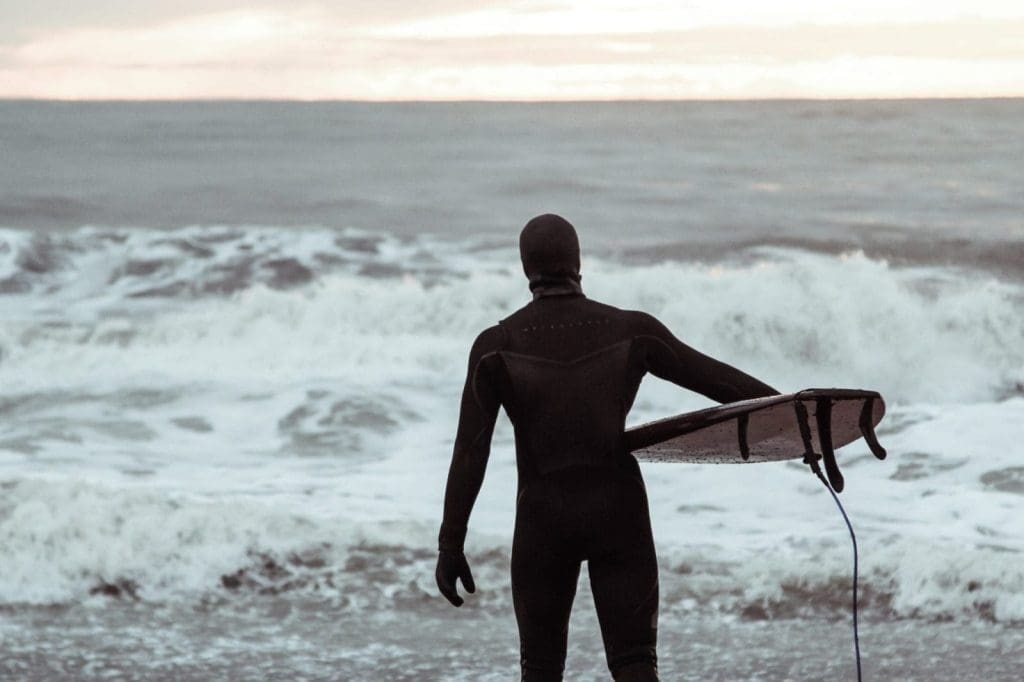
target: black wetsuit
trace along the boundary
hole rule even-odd
[[[503,405],[515,429],[518,487],[511,571],[514,603],[520,632],[523,679],[561,679],[566,653],[567,627],[581,562],[586,559],[609,666],[616,679],[656,679],[658,576],[645,490],[636,459],[621,446],[625,420],[644,374],[648,372],[723,403],[778,393],[773,388],[734,368],[702,354],[677,340],[659,321],[645,313],[618,309],[586,298],[574,280],[536,285],[532,302],[478,336],[471,351],[453,457],[449,473],[439,545],[442,552],[462,553],[468,518],[483,479],[498,408]]]

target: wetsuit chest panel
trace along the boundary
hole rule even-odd
[[[500,351],[508,376],[512,395],[507,408],[515,429],[518,457],[528,458],[532,467],[541,474],[571,466],[615,466],[620,449],[625,417],[624,400],[631,341],[626,340],[570,361],[564,362],[508,351]]]

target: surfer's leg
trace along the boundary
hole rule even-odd
[[[580,558],[569,551],[562,535],[557,531],[559,518],[552,518],[552,507],[541,503],[530,507],[520,504],[517,512],[511,562],[512,595],[520,638],[522,677],[524,681],[561,680],[566,658],[569,620],[580,569]]]
[[[608,665],[615,680],[646,681],[658,679],[656,649],[658,605],[658,569],[646,497],[642,482],[631,477],[623,481],[615,517],[610,522],[599,545],[589,558],[588,569],[605,647]]]

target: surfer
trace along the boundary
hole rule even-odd
[[[560,215],[544,214],[529,221],[520,234],[520,255],[534,300],[478,336],[471,349],[454,450],[447,481],[436,574],[439,590],[455,607],[464,603],[455,586],[458,578],[470,594],[476,590],[464,550],[468,519],[483,480],[498,409],[503,405],[514,427],[518,482],[511,566],[513,604],[520,632],[522,680],[561,680],[566,655],[569,619],[582,560],[586,561],[609,668],[615,680],[657,680],[656,637],[657,633],[658,573],[645,489],[637,461],[622,445],[625,420],[644,374],[649,373],[723,403],[777,394],[775,389],[680,342],[660,321],[643,312],[622,310],[587,298],[581,288],[579,243],[574,227]]]

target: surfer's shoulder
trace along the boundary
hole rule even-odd
[[[634,310],[623,310],[623,314],[627,316],[636,336],[650,336],[659,337],[663,336],[667,329],[663,323],[651,314],[644,311]]]
[[[506,332],[501,323],[498,323],[487,328],[480,332],[474,341],[471,351],[471,357],[477,359],[481,358],[490,353],[496,352],[502,349],[506,344],[507,337]]]
[[[676,340],[671,331],[659,320],[655,316],[643,311],[631,310],[624,312],[628,315],[630,332],[633,339],[640,346],[652,350],[656,348],[671,348]]]

